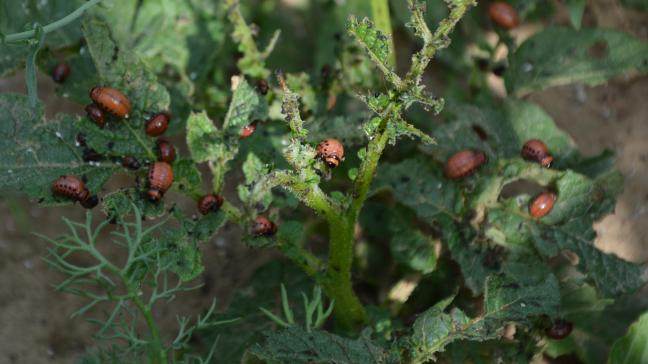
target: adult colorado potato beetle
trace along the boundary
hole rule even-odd
[[[93,103],[92,104],[88,104],[85,108],[85,110],[89,119],[102,128],[105,124],[105,118],[104,113],[100,107]]]
[[[267,218],[260,215],[256,217],[254,224],[252,228],[252,234],[256,236],[271,236],[275,234],[277,230],[277,226],[271,221]]]
[[[82,180],[75,176],[61,176],[55,180],[52,186],[52,190],[55,195],[61,196],[78,201],[84,207],[90,209],[94,207],[98,204],[98,199],[96,195],[91,195],[89,191]]]
[[[552,339],[556,340],[560,340],[564,339],[569,336],[573,329],[573,325],[571,322],[561,319],[556,319],[551,327],[545,330],[546,335]]]
[[[249,137],[255,132],[257,125],[257,121],[255,121],[250,124],[242,128],[239,134],[239,139],[244,139]]]
[[[317,145],[316,150],[316,159],[319,159],[325,162],[330,168],[334,168],[338,166],[344,159],[344,148],[341,142],[336,139],[330,138],[322,141]]]
[[[167,163],[171,163],[175,160],[176,156],[176,151],[174,146],[168,141],[160,138],[156,142],[156,149],[158,156],[158,160]]]
[[[55,66],[55,67],[52,72],[52,79],[57,83],[63,83],[69,76],[70,72],[70,68],[68,64],[66,63],[60,63]]]
[[[90,92],[90,98],[105,111],[121,118],[128,118],[129,115],[132,109],[128,98],[120,91],[116,89],[108,87],[102,87],[98,86],[93,88]]]
[[[514,7],[507,3],[502,1],[498,1],[491,4],[488,9],[488,14],[491,20],[496,24],[502,28],[509,30],[514,28],[518,26],[520,22],[519,17],[517,11]]]
[[[170,121],[171,115],[165,112],[161,112],[154,115],[147,121],[145,129],[147,135],[152,136],[158,136],[164,133],[167,129]]]
[[[156,202],[160,200],[173,183],[173,171],[171,165],[165,162],[155,162],[149,167],[148,176],[149,189],[147,193],[151,201]]]
[[[550,167],[551,163],[553,162],[553,158],[549,151],[547,145],[542,141],[538,139],[531,139],[526,142],[523,146],[521,151],[521,155],[523,159],[533,161],[540,163],[544,167]]]
[[[529,206],[529,212],[533,218],[538,219],[550,213],[552,209],[557,198],[556,194],[552,192],[543,192],[533,199],[533,200]]]
[[[202,215],[206,215],[210,212],[216,212],[220,207],[223,204],[224,200],[222,196],[215,194],[209,194],[201,197],[198,201],[198,210]]]
[[[461,179],[471,174],[488,161],[487,155],[483,152],[469,149],[464,149],[451,156],[446,162],[444,170],[446,177],[453,179]]]

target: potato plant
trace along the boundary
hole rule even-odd
[[[634,295],[647,281],[646,268],[595,248],[593,223],[613,212],[623,181],[610,150],[593,157],[585,156],[542,108],[524,99],[526,95],[555,86],[576,83],[599,85],[624,72],[648,72],[648,44],[620,31],[580,27],[585,1],[568,1],[572,25],[545,27],[519,44],[510,31],[528,21],[551,18],[551,6],[542,2],[479,3],[473,0],[344,2],[323,0],[304,2],[208,0],[169,1],[53,0],[0,3],[1,76],[24,68],[28,93],[0,93],[0,192],[4,197],[20,193],[44,207],[79,202],[91,208],[90,195],[97,195],[99,205],[81,223],[62,218],[70,232],[60,237],[41,237],[52,245],[46,260],[66,277],[55,289],[88,299],[73,315],[85,315],[98,324],[97,347],[79,360],[84,363],[491,363],[526,363],[542,358],[569,355],[585,363],[641,363],[647,354],[645,314],[628,330],[646,306]],[[203,315],[178,319],[178,332],[162,332],[153,311],[184,292],[199,287],[197,280],[205,268],[200,246],[221,235],[254,249],[277,249],[284,258],[260,267],[223,310],[207,301]],[[46,117],[37,84],[37,72],[54,76],[58,96],[79,104],[79,113]],[[503,78],[507,96],[496,95],[487,84],[493,74]],[[115,187],[109,180],[116,174],[130,176],[129,183]],[[52,189],[59,176],[74,176],[71,183]],[[514,190],[520,180],[533,187]],[[226,224],[241,234],[224,234]]]

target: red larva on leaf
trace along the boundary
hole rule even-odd
[[[158,156],[158,160],[167,163],[171,163],[175,160],[176,156],[176,152],[175,148],[171,143],[164,139],[158,139],[156,142],[156,148]]]
[[[170,188],[173,182],[173,171],[171,165],[165,162],[155,162],[150,166],[148,174],[148,181],[149,185],[148,196],[151,201],[156,202],[160,200],[168,189]]]
[[[104,110],[120,118],[127,118],[131,111],[131,106],[127,97],[120,91],[116,89],[108,87],[94,87],[90,92],[90,98],[99,106]]]
[[[486,154],[484,152],[467,149],[458,152],[451,156],[446,162],[444,170],[447,177],[453,179],[460,179],[471,174],[488,161]]]
[[[243,127],[240,132],[239,137],[240,139],[244,139],[250,137],[255,131],[257,127],[257,122],[255,121],[248,125]]]
[[[58,63],[60,64],[56,65],[52,73],[52,79],[57,83],[63,83],[69,76],[70,72],[70,68],[68,64],[66,63]]]
[[[560,340],[564,339],[569,336],[573,329],[573,324],[570,322],[562,319],[558,319],[554,321],[552,326],[545,331],[546,335],[552,339],[556,340]]]
[[[216,212],[220,207],[223,204],[224,200],[222,196],[214,194],[209,194],[201,197],[198,202],[198,210],[202,215],[206,215],[210,212]]]
[[[277,226],[271,221],[267,218],[260,215],[256,217],[254,224],[252,228],[252,234],[256,236],[271,236],[275,234],[277,230]]]
[[[171,115],[165,112],[161,112],[154,115],[147,121],[145,129],[147,135],[152,136],[158,136],[164,133],[167,129],[170,121]]]
[[[553,161],[553,157],[551,155],[547,146],[543,141],[536,139],[532,139],[527,141],[522,148],[521,153],[523,159],[533,161],[540,163],[544,167],[549,167]]]
[[[501,1],[498,1],[491,4],[488,9],[488,14],[490,18],[494,23],[503,28],[508,30],[514,28],[518,26],[520,22],[518,14],[515,8],[509,4]]]
[[[529,212],[531,216],[537,219],[545,216],[550,213],[552,209],[557,198],[556,194],[552,192],[543,192],[533,199],[533,200],[529,206]]]
[[[90,193],[82,180],[75,176],[62,176],[55,180],[52,186],[52,190],[54,194],[60,196],[75,200],[80,202],[82,206],[89,209],[95,207],[98,203],[98,199],[96,195],[90,195]]]
[[[339,140],[330,138],[332,139],[326,139],[319,143],[316,148],[316,158],[321,160],[325,162],[330,168],[334,168],[338,166],[340,162],[344,160],[344,148],[342,144]]]
[[[85,108],[86,114],[87,112],[87,117],[99,126],[102,127],[105,125],[105,118],[104,113],[101,108],[96,105],[96,104],[93,103],[88,105]]]

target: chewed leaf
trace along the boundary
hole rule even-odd
[[[367,18],[360,20],[354,17],[350,17],[347,29],[365,49],[372,60],[385,75],[388,79],[392,80],[399,79],[390,65],[390,60],[393,56],[390,48],[388,44],[389,38],[376,28],[372,22]]]
[[[193,160],[199,163],[209,161],[216,160],[219,156],[225,152],[225,148],[222,133],[213,123],[209,118],[205,112],[200,113],[192,113],[187,122],[187,143]]]
[[[233,97],[223,123],[223,130],[227,136],[234,136],[238,137],[240,129],[254,121],[265,118],[267,114],[267,105],[264,98],[252,87],[249,84],[245,79],[241,79],[234,92]]]
[[[648,44],[622,32],[603,29],[582,29],[578,31],[570,28],[547,28],[526,40],[512,56],[510,68],[506,72],[505,79],[508,91],[520,95],[554,86],[580,82],[590,85],[598,85],[619,74],[634,70],[644,73],[648,71]],[[560,39],[559,47],[556,46],[556,39]]]
[[[110,162],[87,163],[83,161],[82,152],[76,141],[77,131],[73,126],[79,117],[71,116],[60,116],[59,119],[48,121],[44,119],[42,105],[31,109],[26,96],[14,94],[1,94],[0,99],[0,135],[2,142],[3,157],[0,163],[0,193],[4,195],[20,191],[44,203],[55,203],[72,202],[52,195],[51,188],[53,181],[61,175],[75,175],[87,179],[86,185],[91,192],[96,193],[118,168]]]
[[[291,327],[281,331],[269,334],[264,344],[255,346],[251,352],[260,359],[280,363],[328,363],[351,364],[359,363],[374,364],[381,364],[396,363],[389,358],[385,350],[376,345],[366,335],[354,340],[345,338],[324,331],[314,330],[309,333],[298,327]]]
[[[452,298],[446,299],[424,312],[414,323],[412,336],[408,340],[408,348],[412,356],[420,362],[433,359],[436,353],[444,350],[445,346],[456,340],[484,341],[497,338],[502,335],[504,324],[511,322],[524,325],[529,325],[529,319],[542,315],[555,316],[560,303],[560,294],[557,280],[553,275],[543,276],[538,281],[521,284],[515,280],[502,275],[492,275],[487,278],[484,302],[484,313],[476,318],[469,318],[462,310],[455,308],[446,313],[446,308],[450,305]]]
[[[88,48],[93,60],[100,79],[104,85],[117,88],[127,95],[133,108],[131,118],[135,120],[142,120],[145,115],[168,110],[170,103],[170,98],[166,89],[158,83],[156,75],[141,62],[136,54],[127,49],[123,49],[120,44],[115,41],[109,26],[106,22],[98,18],[89,17],[84,19],[83,29]]]

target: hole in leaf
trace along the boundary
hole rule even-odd
[[[532,196],[536,195],[547,190],[547,188],[540,185],[530,180],[519,180],[510,183],[504,186],[500,194],[500,199],[507,199],[524,194]]]
[[[597,41],[588,48],[588,54],[592,57],[598,59],[606,58],[608,54],[608,45],[606,41]]]

